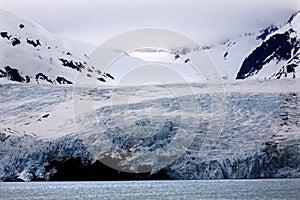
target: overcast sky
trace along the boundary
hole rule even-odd
[[[97,0],[53,0],[49,1],[33,0],[0,0],[0,7],[9,9],[14,11],[37,22],[52,32],[67,38],[84,41],[92,44],[97,45],[113,36],[128,30],[149,27],[156,27],[169,29],[177,31],[187,36],[203,45],[222,41],[234,36],[247,32],[251,32],[262,29],[271,24],[282,23],[288,20],[291,14],[300,9],[300,1],[296,0]]]

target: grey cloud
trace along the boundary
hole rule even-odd
[[[127,1],[119,0],[103,1],[89,0],[91,1],[77,0],[67,0],[63,1],[55,0],[49,1],[29,0],[25,1],[19,0],[1,0],[0,7],[8,8],[34,20],[42,25],[51,31],[67,38],[85,41],[97,45],[112,36],[128,30],[147,27],[157,27],[170,29],[182,33],[203,44],[221,41],[233,35],[237,35],[247,32],[261,29],[271,24],[278,23],[282,23],[287,20],[292,13],[300,9],[300,3],[294,0],[249,0],[245,1],[233,0],[187,0],[183,1],[166,0],[162,1],[156,0],[132,0]]]

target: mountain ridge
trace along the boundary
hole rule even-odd
[[[296,11],[284,24],[274,24],[260,30],[238,36],[217,44],[202,46],[195,48],[191,48],[187,46],[175,47],[168,50],[173,57],[173,62],[177,62],[178,58],[185,58],[184,60],[188,61],[189,53],[196,51],[205,51],[215,65],[215,66],[223,80],[250,79],[271,79],[294,78],[300,78],[300,72],[299,67],[300,61],[299,57],[300,31],[300,11]],[[138,50],[144,53],[149,52],[149,48],[142,51]],[[167,62],[171,62],[169,58]],[[190,62],[193,63],[192,59]]]

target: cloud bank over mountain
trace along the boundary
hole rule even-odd
[[[197,1],[193,0],[181,1],[139,1],[134,0],[130,1],[112,0],[114,1],[91,1],[87,2],[82,0],[70,1],[60,1],[56,0],[49,2],[43,2],[36,0],[30,0],[25,2],[20,0],[4,0],[0,2],[0,7],[10,9],[27,17],[32,19],[53,32],[67,38],[84,41],[92,44],[96,46],[115,35],[125,31],[139,28],[152,27],[164,28],[174,30],[186,35],[203,45],[206,45],[224,40],[230,39],[229,37],[235,36],[255,30],[259,30],[271,24],[280,24],[293,13],[300,8],[300,3],[293,0],[282,1],[278,0],[250,1],[222,0],[224,1],[212,0],[205,0]]]

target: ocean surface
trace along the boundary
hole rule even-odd
[[[300,179],[253,179],[249,180],[207,180],[185,181],[118,181],[96,182],[4,182],[0,183],[0,200],[17,199],[23,200],[28,199],[93,199],[137,199],[141,200],[152,199],[187,199],[191,200],[208,199],[292,199],[300,199]]]

